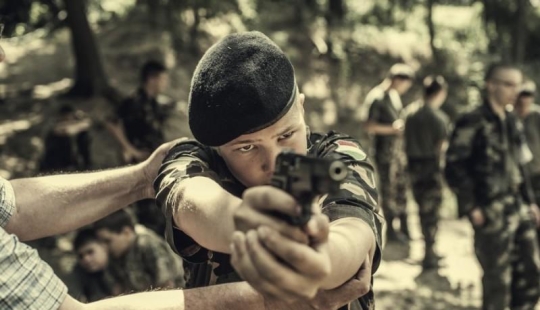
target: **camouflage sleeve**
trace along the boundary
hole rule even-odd
[[[458,213],[459,217],[466,216],[476,205],[474,191],[475,183],[469,169],[471,157],[477,137],[478,125],[480,121],[474,120],[471,116],[466,115],[457,121],[453,132],[450,138],[446,158],[445,176],[448,184],[457,197],[458,205]]]
[[[381,234],[384,223],[384,219],[380,213],[378,206],[378,192],[376,186],[374,169],[358,142],[352,138],[344,135],[341,135],[331,139],[324,147],[319,157],[331,158],[341,160],[348,166],[349,174],[345,181],[341,185],[340,190],[336,195],[322,196],[322,212],[328,216],[331,222],[342,218],[351,217],[359,218],[365,221],[373,230],[377,245],[376,252],[374,258],[372,271],[375,272],[380,264],[381,258],[382,241]]]
[[[142,253],[144,266],[153,277],[153,287],[163,287],[164,285],[175,284],[178,277],[182,276],[181,272],[177,268],[177,264],[174,260],[175,258],[172,252],[168,251],[167,246],[161,238],[160,240],[157,236],[145,243]]]
[[[154,182],[154,187],[156,194],[156,203],[161,209],[166,219],[166,225],[165,238],[173,250],[185,259],[194,263],[201,263],[207,260],[208,251],[200,246],[190,237],[178,228],[174,222],[174,215],[181,193],[178,192],[178,184],[186,179],[198,176],[202,176],[207,177],[219,182],[217,175],[210,168],[211,156],[208,149],[196,141],[191,140],[182,142],[173,147],[165,158],[158,174],[158,176]]]

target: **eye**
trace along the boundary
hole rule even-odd
[[[254,149],[254,145],[247,145],[237,149],[238,151],[243,152],[248,152]]]
[[[282,135],[277,139],[282,140],[284,140],[289,138],[292,137],[295,132],[296,131],[292,131],[290,132]]]

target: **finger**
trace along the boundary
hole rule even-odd
[[[312,279],[299,274],[295,271],[287,266],[277,261],[275,257],[265,249],[261,243],[257,232],[253,231],[250,231],[247,236],[248,253],[254,266],[260,275],[265,278],[268,282],[280,288],[284,293],[295,296],[298,299],[310,299],[314,297],[318,288],[313,285]],[[300,245],[306,247],[308,246],[302,245]]]
[[[301,212],[301,208],[293,197],[284,191],[280,189],[270,186],[258,186],[246,190],[243,195],[243,199],[247,204],[260,211],[275,211],[292,216],[298,216]]]
[[[272,228],[291,239],[301,243],[308,244],[309,240],[308,235],[299,227],[290,225],[283,221],[272,216],[261,213],[248,206],[242,207],[237,210],[234,215],[235,226],[236,230],[246,232],[252,229],[256,229],[262,225]]]
[[[291,303],[297,300],[298,298],[292,294],[282,290],[278,287],[267,281],[258,271],[254,266],[248,252],[247,236],[244,234],[234,236],[235,252],[240,253],[235,261],[231,260],[231,262],[241,277],[245,280],[255,289],[264,295],[274,299],[279,299]],[[252,235],[255,231],[251,231]]]
[[[327,242],[329,233],[329,220],[327,216],[323,214],[319,214],[313,216],[307,224],[305,229],[307,234],[310,238],[312,244],[319,244]]]
[[[312,278],[318,279],[326,277],[330,274],[330,264],[322,255],[309,246],[295,242],[281,235],[276,231],[267,227],[260,227],[258,231],[259,238],[264,246],[273,254],[287,263],[289,266],[302,275]]]
[[[233,235],[233,243],[231,247],[231,264],[242,279],[246,281],[256,290],[262,294],[272,298],[280,298],[280,293],[279,289],[270,284],[263,278],[260,275],[251,262],[247,252],[246,235],[236,231]],[[281,299],[288,299],[293,300],[293,296],[286,295],[281,297]]]

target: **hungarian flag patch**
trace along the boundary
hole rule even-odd
[[[339,140],[334,142],[334,143],[337,147],[335,150],[336,152],[347,155],[352,158],[356,160],[365,160],[367,157],[366,153],[359,147],[359,145],[351,141],[343,140]]]

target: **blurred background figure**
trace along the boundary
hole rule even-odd
[[[400,116],[403,106],[401,98],[411,87],[413,83],[414,73],[413,69],[405,64],[398,63],[392,66],[386,79],[367,94],[363,107],[364,128],[373,138],[373,152],[372,157],[375,163],[379,178],[379,184],[380,204],[387,222],[387,240],[407,243],[410,237],[406,212],[407,200],[406,196],[407,184],[405,172],[405,157],[403,152],[401,136],[404,129],[404,123]],[[395,227],[394,219],[399,219],[399,228]]]
[[[67,282],[70,295],[79,300],[85,302],[90,302],[103,299],[112,295],[112,289],[115,283],[111,283],[112,279],[107,274],[108,261],[109,261],[107,246],[98,238],[94,230],[90,228],[84,228],[78,232],[73,242],[73,249],[76,254],[77,262]]]
[[[169,85],[169,76],[166,68],[162,63],[155,61],[148,61],[142,67],[140,73],[140,84],[136,91],[119,106],[113,120],[106,125],[121,147],[122,156],[125,163],[130,164],[141,162],[156,148],[164,142],[164,127],[167,119],[174,108],[173,102],[162,95]],[[139,222],[159,234],[163,234],[165,222],[163,216],[153,200],[142,200],[133,206],[135,213]]]
[[[78,171],[90,169],[91,165],[90,147],[91,139],[89,131],[92,121],[81,111],[75,109],[71,104],[63,104],[56,115],[56,120],[46,135],[44,154],[40,163],[40,172],[49,173],[55,171]]]
[[[443,76],[427,76],[423,82],[424,98],[405,107],[405,128],[404,137],[408,166],[408,174],[414,198],[418,204],[421,230],[424,237],[425,253],[422,265],[424,270],[438,268],[438,257],[433,249],[436,239],[436,233],[438,229],[438,214],[442,201],[443,179],[441,165],[444,155],[448,132],[449,121],[445,114],[440,110],[441,105],[445,102],[448,91],[448,86]]]
[[[114,295],[133,292],[140,292],[157,288],[183,288],[185,284],[182,260],[171,249],[164,239],[142,226],[136,225],[131,215],[124,210],[120,210],[93,224],[98,238],[107,245],[110,256],[109,269],[115,284],[112,291]]]

